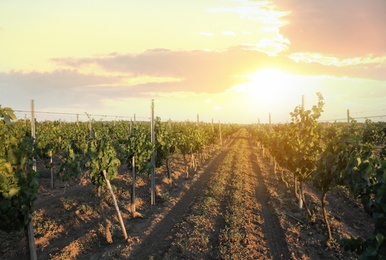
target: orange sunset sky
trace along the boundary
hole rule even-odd
[[[325,111],[320,120],[344,119],[348,108],[353,117],[361,118],[370,116],[373,121],[386,121],[386,1],[382,0],[328,0],[318,1],[288,0],[268,1],[222,0],[189,1],[181,0],[149,1],[105,0],[37,0],[33,1],[3,0],[0,5],[0,105],[18,110],[29,110],[30,99],[35,99],[35,110],[70,113],[125,116],[130,117],[135,113],[139,119],[146,120],[150,117],[150,100],[155,99],[155,114],[165,120],[194,121],[199,113],[201,121],[218,121],[236,123],[268,122],[269,112],[274,123],[290,121],[290,113],[305,94],[307,108],[316,103],[316,92],[321,92],[325,99]],[[37,114],[37,120],[52,119],[75,120],[72,116]],[[18,117],[24,117],[24,112],[19,112]]]

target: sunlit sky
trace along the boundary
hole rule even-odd
[[[369,116],[373,121],[386,120],[386,5],[385,0],[331,0],[315,1],[293,0],[261,1],[231,0],[199,0],[195,1],[175,0],[154,1],[100,0],[37,0],[31,1],[1,0],[0,8],[0,106],[26,111],[30,109],[30,100],[34,98],[36,111],[94,114],[96,120],[107,120],[99,115],[135,117],[144,121],[149,118],[151,98],[155,100],[155,114],[165,120],[194,121],[199,113],[200,120],[236,123],[267,123],[270,112],[273,123],[290,122],[290,112],[300,103],[304,94],[307,109],[316,103],[316,92],[321,92],[325,99],[325,110],[320,120],[344,119],[348,108],[352,117],[362,118]],[[71,115],[37,114],[37,120],[50,119],[75,120]],[[18,112],[18,117],[24,117],[25,112]]]

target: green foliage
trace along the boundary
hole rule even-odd
[[[31,160],[33,152],[33,140],[29,135],[17,136],[11,124],[6,128],[2,128],[0,123],[1,134],[0,139],[1,148],[0,153],[0,229],[8,232],[13,230],[17,230],[27,225],[30,221],[30,217],[34,209],[33,204],[37,197],[38,184],[36,172],[31,167]],[[13,112],[8,108],[2,110],[0,106],[0,118],[4,119],[6,123],[10,123],[9,119],[15,119]]]
[[[386,234],[386,162],[369,153],[369,148],[365,146],[359,148],[357,152],[352,154],[351,160],[347,167],[347,174],[346,178],[353,193],[360,198],[365,210],[372,216],[375,226],[373,233],[370,237],[363,241],[361,247],[357,247],[358,240],[353,240],[345,241],[344,246],[350,249],[359,251],[364,259],[368,259],[365,257],[375,257],[375,259],[382,259],[382,257],[386,256],[386,242],[384,238]]]
[[[384,135],[378,131],[374,131],[375,125],[369,121],[366,121],[362,139],[356,145],[355,149],[351,152],[349,160],[346,166],[345,175],[346,184],[350,189],[354,196],[359,197],[363,205],[365,210],[373,219],[375,228],[371,236],[365,239],[352,239],[341,241],[345,248],[360,253],[362,259],[384,259],[386,256],[386,243],[385,239],[386,233],[386,163],[385,159],[378,151],[385,149]]]
[[[18,180],[14,174],[12,165],[5,160],[1,158],[0,159],[0,193],[5,199],[9,199],[16,195],[20,192],[20,188],[18,184]]]
[[[145,173],[153,167],[151,163],[151,159],[153,152],[155,149],[155,145],[151,142],[150,133],[150,129],[148,129],[143,125],[137,124],[133,127],[132,134],[129,138],[126,143],[127,162],[130,169],[132,168],[132,157],[134,156],[136,160],[136,168],[138,173]]]
[[[120,164],[120,160],[116,156],[116,152],[111,144],[111,140],[104,138],[96,138],[89,140],[87,152],[86,157],[86,161],[85,165],[90,171],[90,178],[93,184],[98,186],[102,186],[106,185],[106,183],[103,173],[104,169],[107,173],[106,177],[109,181],[115,179],[118,173],[118,168]]]
[[[155,127],[156,149],[156,167],[159,167],[163,165],[169,159],[171,155],[175,153],[177,149],[177,141],[176,134],[173,130],[171,124],[167,125],[166,123],[162,123],[160,118],[158,116],[155,121]]]
[[[33,204],[37,197],[38,184],[37,177],[37,173],[31,169],[26,174],[24,169],[16,169],[13,171],[14,177],[13,181],[17,181],[17,186],[14,182],[12,186],[5,187],[9,189],[8,191],[2,190],[0,196],[0,229],[9,232],[13,230],[17,230],[27,225],[30,221],[30,216],[34,210]]]
[[[0,104],[0,119],[3,119],[0,121],[4,122],[9,128],[11,125],[11,120],[15,120],[16,118],[16,116],[14,114],[12,109],[8,107],[4,107],[4,109]]]
[[[192,124],[187,123],[184,125],[180,125],[182,124],[177,125],[177,131],[176,129],[177,135],[176,133],[177,139],[177,146],[181,153],[184,154],[188,154],[193,152],[194,142],[194,132],[195,130],[193,125],[192,127]]]
[[[385,160],[386,154],[386,123],[376,123],[366,120],[365,124],[360,124],[353,120],[350,124],[336,124],[331,126],[327,124],[318,124],[317,120],[323,110],[323,97],[319,94],[319,103],[310,110],[304,111],[297,106],[292,114],[292,120],[290,124],[272,126],[262,125],[250,128],[250,133],[256,140],[264,145],[275,156],[277,161],[285,166],[294,173],[298,181],[303,182],[312,176],[312,185],[326,194],[333,186],[345,184],[353,196],[360,198],[365,210],[373,217],[375,228],[372,235],[367,238],[354,238],[342,241],[343,248],[355,251],[360,254],[360,259],[385,259],[386,255],[386,164]]]
[[[79,154],[75,153],[75,152],[71,143],[68,139],[64,139],[60,145],[61,161],[59,165],[59,172],[61,177],[64,181],[68,180],[73,177],[78,178],[81,176],[82,172],[82,158]]]
[[[290,124],[280,125],[260,125],[256,128],[250,130],[252,136],[266,148],[269,150],[279,163],[285,166],[294,173],[299,182],[303,182],[311,177],[316,169],[316,164],[322,151],[320,143],[321,139],[319,131],[317,119],[322,115],[324,103],[322,95],[318,92],[318,104],[313,106],[311,110],[303,110],[301,106],[297,106],[291,114],[292,118],[292,122]]]
[[[317,92],[318,98],[318,104],[313,106],[311,110],[304,110],[299,106],[295,108],[294,112],[291,113],[293,125],[293,128],[297,134],[297,136],[290,140],[290,148],[292,152],[292,156],[291,163],[288,164],[289,168],[296,174],[298,180],[302,182],[309,178],[316,169],[316,162],[318,161],[321,150],[319,134],[317,130],[318,123],[317,120],[323,111],[324,102],[321,94]]]
[[[339,127],[336,125],[332,125],[329,129],[329,137],[328,142],[324,148],[318,161],[316,166],[316,170],[312,177],[313,186],[324,193],[326,193],[335,186],[344,184],[344,172],[349,161],[350,155],[355,148],[358,141],[352,134],[356,132],[354,127]]]

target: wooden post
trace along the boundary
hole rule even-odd
[[[348,108],[347,111],[347,123],[350,123],[350,112]]]
[[[220,145],[221,147],[223,144],[222,137],[221,124],[219,120],[219,131]]]
[[[136,121],[136,114],[134,112],[134,118],[133,116],[134,123],[135,125]]]
[[[78,127],[79,123],[79,114],[77,114],[76,117],[76,124]]]
[[[271,113],[269,113],[269,125],[271,125]]]
[[[49,152],[50,161],[50,165],[51,181],[51,189],[54,189],[55,188],[54,177],[53,161],[53,154],[51,149]]]
[[[28,242],[30,257],[31,260],[37,260],[37,256],[35,244],[34,235],[33,225],[32,214],[30,214],[30,221],[27,227],[28,233]],[[33,143],[35,144],[36,131],[35,126],[34,104],[34,99],[31,99],[30,106],[31,104],[31,135],[33,139]],[[36,159],[32,158],[33,165],[32,167],[35,172],[36,170]]]
[[[34,101],[35,100],[31,99],[31,136],[33,139],[33,143],[35,144],[36,131],[35,127],[36,127],[35,123],[34,106]],[[33,170],[36,171],[36,159],[34,158],[32,158],[33,164]]]
[[[155,205],[155,152],[154,150],[151,159],[151,163],[152,167],[151,172],[151,205]],[[154,120],[154,99],[152,99],[151,104],[151,143],[154,144],[155,142]]]
[[[302,209],[303,207],[303,202],[302,191],[303,193],[302,188],[302,184],[300,181],[298,189],[299,195],[299,209]],[[306,111],[305,110],[305,95],[302,95],[302,112]],[[304,126],[303,121],[301,126],[302,130]],[[300,136],[301,138],[303,137],[301,136]]]
[[[109,189],[112,196],[115,208],[117,212],[117,214],[122,230],[125,240],[128,238],[125,226],[120,212],[119,207],[117,203],[117,201],[112,188],[110,182],[107,178],[107,175],[106,170],[103,170],[103,174],[106,182],[107,184],[108,189]]]
[[[197,127],[199,127],[199,114],[197,114]]]
[[[212,132],[214,132],[214,122],[212,117],[211,124],[212,128]]]
[[[91,118],[89,118],[89,137],[91,140],[92,136],[92,125]]]
[[[132,187],[131,204],[131,212],[134,217],[136,210],[135,202],[136,198],[135,188],[136,184],[136,179],[135,158],[133,155],[132,160]]]
[[[302,209],[303,207],[302,191],[302,187],[301,186],[303,185],[299,184],[298,191],[299,189],[298,193],[299,191],[299,209]]]

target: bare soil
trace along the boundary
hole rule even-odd
[[[183,239],[194,233],[191,224],[193,214],[197,214],[215,179],[215,172],[223,171],[226,176],[224,184],[224,194],[231,194],[233,190],[229,184],[234,175],[232,166],[227,170],[221,168],[232,148],[238,143],[240,151],[244,154],[243,171],[244,216],[242,245],[248,250],[246,259],[358,259],[357,255],[343,250],[337,241],[343,238],[362,236],[366,238],[371,232],[372,222],[363,209],[360,203],[350,197],[347,191],[342,188],[334,189],[328,196],[328,211],[331,221],[333,235],[336,241],[329,246],[326,245],[327,236],[321,215],[319,193],[306,186],[307,202],[314,213],[314,219],[309,219],[304,209],[299,209],[291,187],[286,187],[279,179],[268,159],[263,157],[256,144],[248,137],[246,132],[240,132],[228,140],[224,147],[217,149],[196,172],[192,171],[189,180],[185,178],[184,168],[182,156],[176,155],[173,162],[173,184],[169,183],[163,168],[157,169],[156,179],[157,187],[156,206],[150,206],[150,182],[147,175],[140,176],[136,188],[137,197],[136,208],[142,217],[133,218],[130,201],[131,173],[122,165],[118,178],[112,182],[129,238],[124,240],[111,197],[108,193],[104,194],[105,215],[109,226],[106,230],[96,189],[87,178],[62,183],[57,181],[55,190],[50,189],[49,175],[42,165],[37,169],[41,172],[39,195],[33,217],[33,221],[38,259],[190,259],[181,248],[181,233],[185,231]],[[201,259],[216,259],[219,254],[215,253],[223,239],[219,236],[226,226],[224,216],[229,197],[225,197],[214,206],[209,219],[194,218],[195,223],[209,227],[205,248],[195,247],[196,252],[203,251]],[[26,259],[26,240],[22,231],[9,234],[0,231],[0,259]],[[106,233],[111,233],[111,241],[106,240]],[[291,180],[291,174],[287,172],[287,181]]]

